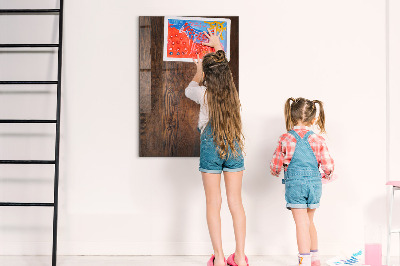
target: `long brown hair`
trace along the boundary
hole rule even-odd
[[[206,92],[206,96],[209,112],[209,119],[213,133],[214,141],[218,149],[219,155],[223,158],[230,155],[229,148],[234,157],[238,156],[243,149],[244,144],[240,111],[240,103],[237,90],[232,78],[232,74],[223,50],[218,50],[217,52],[206,54],[203,58],[202,64],[204,75],[202,83],[207,88]]]
[[[312,101],[301,97],[299,98],[290,98],[286,100],[285,107],[285,116],[286,128],[288,131],[292,130],[295,125],[299,122],[305,123],[306,124],[311,122],[315,118],[317,109],[315,104],[318,104],[320,108],[318,119],[316,124],[317,124],[319,128],[322,133],[326,132],[325,127],[325,117],[323,105],[322,101],[316,100]]]

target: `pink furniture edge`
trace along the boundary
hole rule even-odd
[[[396,187],[400,187],[400,181],[389,181],[385,184],[388,185],[395,186]]]

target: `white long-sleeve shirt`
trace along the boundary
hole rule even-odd
[[[208,108],[207,101],[205,98],[206,87],[204,86],[200,86],[197,82],[193,81],[191,81],[185,90],[185,96],[192,100],[198,104],[200,104],[200,110],[199,114],[198,127],[202,133],[209,120],[209,113]]]

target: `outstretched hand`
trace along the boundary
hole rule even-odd
[[[197,54],[197,62],[196,59],[193,59],[193,61],[195,64],[197,68],[197,72],[202,72],[202,61],[199,57],[199,54]]]
[[[218,50],[222,50],[222,47],[220,43],[220,37],[222,33],[222,30],[218,33],[217,27],[216,29],[215,27],[213,31],[208,28],[208,30],[207,28],[208,33],[204,31],[203,33],[206,35],[209,40],[209,42],[208,43],[204,42],[201,44],[212,47],[217,51]]]

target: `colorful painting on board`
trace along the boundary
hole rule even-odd
[[[163,61],[164,49],[164,34],[165,16],[140,16],[138,29],[139,49],[139,69],[138,73],[139,79],[139,97],[138,101],[139,111],[138,125],[139,137],[139,157],[198,157],[200,153],[200,135],[198,131],[199,105],[184,95],[184,90],[193,78],[196,67],[192,62]],[[225,17],[230,20],[230,60],[229,65],[236,88],[240,92],[239,71],[239,17],[235,16]],[[214,17],[221,18],[217,13]]]
[[[203,33],[208,31],[206,29],[216,30],[222,33],[220,39],[221,44],[226,54],[228,61],[230,60],[230,20],[221,18],[180,17],[164,17],[164,42],[163,61],[177,61],[192,62],[194,57],[196,59],[198,54],[201,59],[206,54],[214,51],[214,49],[201,43],[208,42],[208,37]]]

